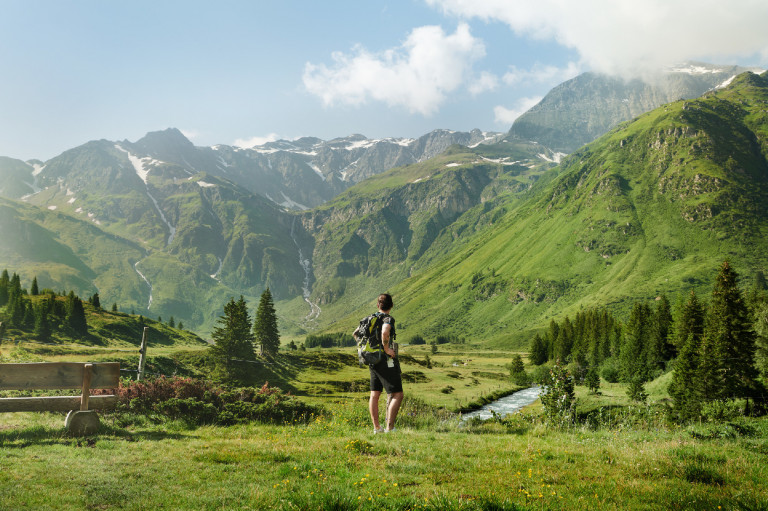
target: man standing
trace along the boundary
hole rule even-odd
[[[394,342],[396,337],[395,328],[395,319],[389,314],[393,306],[393,301],[390,294],[384,293],[379,296],[377,302],[381,324],[381,340],[384,352],[387,356],[377,364],[370,367],[370,389],[369,410],[374,428],[374,433],[389,433],[393,431],[397,415],[404,396],[402,384],[400,364],[394,349]],[[382,390],[386,390],[388,396],[387,403],[386,423],[384,428],[380,427],[379,416],[379,400]]]

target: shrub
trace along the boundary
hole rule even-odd
[[[612,359],[608,359],[604,364],[601,371],[601,375],[603,379],[610,383],[618,383],[621,375],[619,367],[616,365]]]
[[[702,409],[702,415],[704,419],[710,422],[724,422],[733,420],[742,415],[742,409],[736,401],[732,400],[716,400],[703,404]]]
[[[300,422],[307,422],[314,416],[322,414],[322,409],[303,402],[277,388],[271,387],[266,382],[261,388],[249,387],[228,389],[201,379],[172,377],[172,378],[162,377],[141,382],[122,380],[116,394],[118,398],[118,413],[131,413],[150,416],[158,416],[183,420],[193,425],[210,424],[228,425],[249,422],[277,423]]]
[[[573,378],[565,368],[556,363],[550,371],[549,376],[545,382],[543,391],[540,398],[545,410],[545,415],[548,423],[555,426],[562,426],[570,424],[574,421],[576,403]]]

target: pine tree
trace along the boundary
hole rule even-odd
[[[10,280],[9,275],[7,270],[3,270],[2,274],[0,277],[0,307],[4,306],[8,303],[9,295]]]
[[[687,302],[683,306],[675,325],[675,331],[676,343],[679,348],[679,353],[673,364],[672,380],[668,389],[673,401],[673,409],[678,418],[684,422],[700,417],[702,392],[698,383],[698,377],[703,338],[704,322],[704,310],[694,292],[692,291]],[[685,341],[680,341],[683,337],[685,337]]]
[[[91,303],[95,309],[99,310],[101,309],[100,298],[98,293],[95,293],[91,298]]]
[[[588,371],[585,378],[585,383],[589,390],[593,394],[597,394],[599,390],[600,386],[600,378],[596,368],[593,365]]]
[[[670,302],[665,295],[662,295],[658,301],[654,316],[653,333],[653,344],[654,346],[653,353],[659,353],[659,358],[651,358],[648,364],[655,364],[657,368],[663,368],[663,363],[672,359],[676,354],[674,345],[669,340],[672,329],[673,321]]]
[[[738,275],[730,266],[729,262],[725,260],[717,276],[705,328],[705,340],[706,358],[702,359],[702,376],[709,381],[718,385],[713,397],[720,399],[746,397],[752,396],[757,386],[758,371],[755,366],[755,336],[750,313],[737,284]]]
[[[631,382],[634,378],[639,377],[644,381],[647,381],[648,373],[646,362],[646,345],[649,339],[649,321],[650,311],[649,307],[645,304],[638,302],[634,304],[630,315],[630,319],[627,324],[623,342],[621,346],[620,357],[620,364],[622,380],[627,383]]]
[[[513,357],[511,362],[508,367],[512,376],[513,376],[519,373],[524,372],[524,363],[521,356],[519,354],[515,354]]]
[[[48,316],[47,305],[42,301],[34,310],[35,319],[34,326],[34,334],[38,341],[47,342],[51,339],[51,325]]]
[[[112,304],[111,311],[114,312],[118,312],[118,307],[116,302]]]
[[[273,355],[277,354],[280,343],[276,312],[274,306],[271,293],[269,287],[262,293],[259,305],[257,309],[253,330],[255,341],[261,348],[261,353],[265,355]]]
[[[33,279],[30,289],[30,295],[35,296],[39,295],[39,290],[38,283],[36,275]]]
[[[175,328],[175,321],[173,316],[171,316],[168,323],[169,327],[174,328]]]
[[[80,298],[78,297],[71,291],[67,298],[67,310],[65,320],[66,323],[73,333],[77,335],[84,336],[88,334],[88,328],[83,304]]]
[[[533,365],[539,365],[544,364],[547,360],[547,349],[544,341],[540,335],[536,334],[531,344],[529,356],[529,359]]]
[[[245,300],[242,295],[236,303],[233,297],[224,307],[224,314],[219,317],[212,333],[214,344],[210,349],[216,362],[217,370],[225,379],[234,380],[242,379],[243,374],[242,365],[238,364],[237,360],[254,360],[253,337],[251,331],[251,321]]]

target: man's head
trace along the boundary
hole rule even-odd
[[[387,293],[384,293],[378,296],[377,304],[378,308],[382,311],[388,311],[392,309],[393,305],[393,301],[391,295]]]

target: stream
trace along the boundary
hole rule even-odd
[[[516,392],[485,405],[481,408],[475,411],[467,413],[462,416],[462,420],[466,420],[476,417],[482,420],[490,419],[493,416],[492,411],[501,416],[505,416],[514,413],[527,406],[533,403],[539,398],[541,391],[541,387],[536,386]]]
[[[294,229],[296,218],[294,217],[291,227],[290,235],[298,250],[299,262],[304,272],[305,276],[302,288],[304,301],[310,306],[310,312],[304,319],[305,322],[311,321],[317,319],[321,312],[321,308],[310,300],[311,292],[310,286],[311,272],[311,263],[310,259],[304,257],[301,249],[294,233]]]

